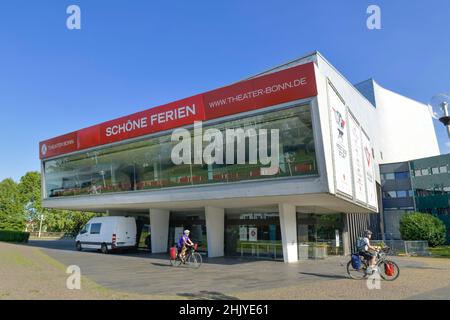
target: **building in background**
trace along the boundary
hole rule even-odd
[[[370,101],[318,52],[303,57],[227,86],[79,130],[41,142],[39,147],[43,180],[43,207],[105,212],[111,215],[135,215],[150,231],[152,252],[167,252],[185,228],[191,229],[194,240],[209,257],[232,256],[248,256],[282,260],[289,262],[335,254],[349,253],[364,229],[371,228],[377,233],[383,233],[378,212],[381,196],[379,164],[388,161],[398,161],[437,152],[437,144],[430,116],[420,105],[387,91],[374,90],[375,103]],[[228,129],[278,129],[280,138],[278,168],[274,175],[263,175],[265,166],[261,164],[174,164],[170,155],[176,142],[170,140],[174,128],[186,128],[189,136],[194,137],[194,121],[203,121],[203,129],[216,129],[223,133]],[[404,127],[389,119],[400,112],[389,109],[405,102],[413,104],[409,113],[403,114]],[[420,140],[415,148],[411,147],[411,134],[404,133],[413,128],[421,130]],[[236,153],[237,147],[234,140],[223,144],[224,149],[231,147]],[[270,147],[258,144],[258,151],[270,151]],[[426,151],[420,149],[426,142],[430,148]]]
[[[432,214],[437,217],[445,223],[447,231],[447,243],[450,243],[450,154],[413,160],[411,161],[380,165],[380,171],[382,187],[382,209],[384,221],[386,237],[390,239],[401,239],[399,228],[400,219],[405,214],[412,212],[420,212]]]

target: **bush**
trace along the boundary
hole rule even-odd
[[[0,241],[11,242],[28,242],[29,236],[31,235],[27,232],[15,231],[4,230],[0,230]]]
[[[446,240],[446,228],[443,222],[439,219],[435,217],[430,214],[418,213],[413,213],[409,214],[405,214],[402,218],[400,222],[400,232],[403,240],[409,241],[410,240],[417,240],[428,241],[429,246],[434,247],[444,244]]]

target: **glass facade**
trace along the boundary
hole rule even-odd
[[[321,259],[325,258],[329,255],[343,255],[343,246],[342,235],[344,222],[343,221],[343,214],[315,214],[297,213],[297,231],[298,253],[299,260],[310,259]]]
[[[225,254],[228,256],[233,256],[250,257],[281,260],[283,259],[279,214],[275,212],[273,213],[227,213],[225,224]]]
[[[175,212],[171,212],[170,215],[169,229],[168,244],[168,248],[173,246],[177,246],[179,240],[183,233],[183,231],[187,229],[190,230],[190,238],[194,243],[198,244],[198,251],[203,252],[207,252],[207,240],[205,212],[185,213]]]
[[[203,131],[209,128],[219,129],[223,132],[227,129],[268,129],[278,129],[280,138],[279,151],[279,172],[272,176],[261,176],[260,168],[269,166],[258,164],[248,164],[248,136],[246,140],[246,164],[191,164],[175,165],[171,159],[172,148],[179,142],[171,142],[171,135],[155,136],[144,139],[50,160],[44,162],[45,198],[54,197],[99,194],[114,192],[125,192],[149,189],[157,189],[180,186],[198,185],[212,183],[225,183],[266,178],[276,178],[317,174],[316,160],[312,126],[310,105],[306,104],[286,109],[258,114],[213,125],[204,125]],[[271,153],[269,142],[267,154]],[[224,151],[228,147],[224,141]],[[209,142],[203,142],[204,148]],[[237,147],[234,142],[235,154]]]

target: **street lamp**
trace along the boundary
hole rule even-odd
[[[447,94],[441,93],[434,96],[431,101],[429,105],[429,109],[431,114],[433,118],[438,120],[447,128],[447,132],[450,139],[450,109],[449,111],[450,105],[450,96]]]

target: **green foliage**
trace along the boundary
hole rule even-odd
[[[444,223],[440,220],[430,214],[418,213],[411,213],[403,216],[400,222],[400,232],[403,240],[419,240],[428,241],[429,246],[433,247],[441,245],[445,243],[446,239],[446,229]]]
[[[0,230],[0,241],[11,242],[28,242],[28,241],[30,234],[27,232],[16,231],[4,230]]]
[[[26,215],[23,204],[18,184],[11,179],[6,179],[0,182],[0,230],[13,230],[23,231],[25,226],[25,221]]]
[[[47,209],[42,207],[41,192],[41,176],[39,172],[29,172],[22,176],[18,184],[11,179],[6,179],[0,182],[0,230],[14,230],[23,231],[25,228],[25,222],[28,220],[34,221],[35,232],[39,225],[39,216],[43,214],[43,230],[50,232],[58,232],[77,233],[89,219],[100,214],[76,211]]]

